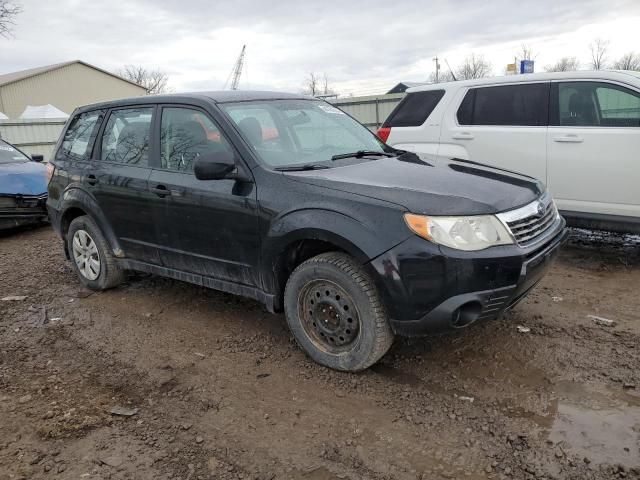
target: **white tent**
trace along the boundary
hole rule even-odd
[[[22,119],[65,119],[69,117],[69,115],[50,104],[45,105],[35,106],[27,106],[24,111],[19,118]]]
[[[8,116],[1,112],[0,113],[0,120],[8,120],[9,118]]]

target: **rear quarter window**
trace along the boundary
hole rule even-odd
[[[426,121],[445,94],[445,90],[432,90],[407,94],[392,112],[383,125],[383,127],[395,127],[420,126]]]
[[[457,117],[459,125],[502,126],[546,126],[548,122],[549,82],[543,83],[482,87],[470,89],[465,96],[457,112]]]
[[[71,121],[64,135],[58,154],[80,160],[88,160],[91,154],[94,140],[104,112],[101,110],[97,111],[86,112],[75,116]]]

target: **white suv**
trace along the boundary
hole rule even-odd
[[[378,133],[379,137],[396,148],[422,153],[435,154],[488,164],[529,175],[543,181],[552,193],[561,212],[571,225],[627,232],[640,232],[640,72],[616,71],[584,71],[577,72],[534,74],[426,85],[409,89],[406,96],[389,116]]]

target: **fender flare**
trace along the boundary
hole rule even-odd
[[[274,220],[263,242],[261,260],[262,284],[265,292],[278,294],[280,289],[277,268],[284,253],[294,244],[302,240],[318,240],[333,244],[353,257],[361,264],[365,264],[393,246],[383,242],[372,227],[347,214],[338,211],[315,208],[305,208],[288,212]]]
[[[60,213],[60,218],[63,219],[68,211],[75,208],[82,210],[96,222],[112,249],[114,256],[121,258],[125,256],[123,250],[104,213],[98,204],[94,196],[82,188],[76,185],[70,185],[62,194]]]

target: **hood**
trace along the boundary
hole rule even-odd
[[[28,162],[0,163],[0,195],[40,195],[47,192],[46,166],[40,163],[29,161]]]
[[[399,205],[414,213],[433,215],[471,215],[492,214],[520,207],[535,200],[543,193],[544,188],[540,182],[531,177],[473,162],[406,153],[397,157],[379,159],[356,164],[320,170],[285,173],[290,179],[386,201]]]

